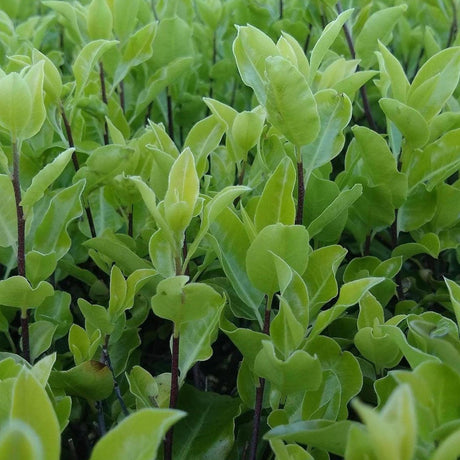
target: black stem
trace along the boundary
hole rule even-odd
[[[150,117],[151,115],[151,111],[153,106],[153,102],[150,102],[147,107],[146,112],[146,114],[144,120],[144,124],[147,125]]]
[[[304,171],[303,166],[303,162],[301,158],[297,163],[297,168],[298,190],[298,196],[297,209],[295,223],[298,225],[302,225],[303,221],[303,209],[305,197]]]
[[[75,146],[72,133],[71,126],[62,103],[61,102],[60,109],[62,118],[68,141],[69,147],[74,148]],[[94,221],[89,205],[85,207],[85,214],[86,214],[92,238],[96,238],[96,233]],[[72,154],[72,161],[76,172],[80,169],[78,159],[77,157],[75,149]]]
[[[115,393],[120,404],[122,411],[125,416],[129,416],[129,412],[123,399],[114,371],[112,366],[108,348],[110,337],[111,336],[106,334],[104,344],[102,349],[103,355],[104,363],[110,370],[112,375],[114,386]]]
[[[13,161],[13,177],[12,179],[16,205],[17,225],[18,242],[17,263],[18,275],[24,277],[26,276],[25,256],[25,219],[23,209],[21,202],[22,198],[21,194],[20,179],[20,154],[16,140],[12,141]],[[23,355],[24,359],[30,362],[29,320],[30,316],[27,309],[21,309],[21,330]]]
[[[249,452],[249,460],[256,460],[257,451],[262,409],[265,383],[265,379],[259,377],[259,385],[256,390],[256,397],[254,413],[253,424],[253,428],[251,442]],[[271,304],[271,300],[267,300],[264,318],[264,322],[263,333],[269,335],[270,324]]]
[[[283,19],[283,0],[279,0],[279,19]]]
[[[95,406],[96,406],[98,423],[99,431],[99,433],[101,437],[105,435],[107,431],[106,428],[105,420],[104,416],[103,407],[102,401],[96,401]]]
[[[377,126],[373,117],[368,99],[366,88],[365,86],[361,86],[360,93],[363,105],[364,112],[368,123],[372,130],[377,131]],[[344,23],[343,29],[345,36],[350,52],[352,59],[356,59],[356,54],[352,37],[348,26]],[[343,12],[340,0],[336,5],[337,12],[340,14]],[[358,69],[360,68],[358,64]]]
[[[176,408],[179,390],[179,349],[180,341],[178,333],[174,332],[172,342],[172,353],[171,376],[171,382],[170,399],[169,408],[173,409]],[[173,440],[173,428],[172,426],[166,435],[164,446],[164,460],[172,460]]]
[[[106,90],[105,79],[105,74],[103,64],[101,60],[99,63],[99,73],[101,88],[101,97],[103,102],[107,105],[108,103]],[[104,120],[104,135],[103,133],[104,140],[104,144],[107,145],[109,144],[108,125],[106,120]]]
[[[309,30],[306,38],[305,41],[303,49],[305,54],[307,53],[309,45],[311,39],[312,33],[313,24],[311,22],[309,25]]]
[[[123,113],[125,113],[125,96],[124,81],[122,80],[119,84],[119,92],[120,106],[122,110]]]
[[[368,233],[366,236],[366,238],[363,253],[364,256],[368,256],[370,253],[371,237],[371,233]]]

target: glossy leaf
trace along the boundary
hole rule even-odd
[[[35,288],[32,288],[26,278],[16,275],[0,281],[0,305],[21,308],[29,308],[36,307],[42,303],[46,298],[52,295],[54,291],[52,285],[45,281],[41,281]]]
[[[266,81],[265,85],[266,99],[265,105],[268,121],[290,141],[297,146],[305,145],[315,140],[320,130],[320,122],[316,102],[306,79],[289,61],[282,57],[276,56],[266,58]]]
[[[157,454],[158,448],[165,434],[172,425],[186,415],[183,412],[169,409],[154,409],[146,408],[138,411],[128,416],[113,429],[108,432],[105,436],[98,441],[94,448],[90,460],[102,460],[108,458],[115,460],[121,460],[129,457],[135,460],[145,460],[156,458]]]
[[[7,458],[13,460],[43,460],[44,456],[42,444],[41,440],[35,431],[28,424],[18,420],[11,420],[5,424],[0,432],[0,454],[1,458]]]

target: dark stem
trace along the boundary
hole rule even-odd
[[[279,0],[279,19],[283,19],[283,0]]]
[[[453,42],[458,31],[458,24],[457,11],[456,4],[455,0],[451,0],[452,12],[452,23],[450,28],[448,40],[446,46],[446,48],[450,47]]]
[[[125,94],[124,85],[124,81],[122,80],[119,85],[119,93],[120,105],[123,113],[125,113]]]
[[[71,127],[64,108],[61,102],[60,109],[62,118],[68,141],[69,147],[74,148],[75,146],[72,133]],[[96,238],[96,233],[94,221],[89,205],[85,207],[85,214],[86,214],[92,238]],[[72,154],[72,160],[74,167],[75,171],[79,171],[79,164],[77,156],[75,150]]]
[[[302,158],[297,163],[298,190],[298,196],[297,209],[295,223],[298,225],[302,225],[303,221],[303,210],[305,195],[304,172]]]
[[[122,397],[120,389],[112,366],[108,348],[110,337],[111,336],[106,334],[104,344],[102,350],[103,355],[104,363],[110,370],[112,375],[114,386],[114,390],[121,407],[122,411],[125,416],[129,416],[129,412]]]
[[[259,385],[256,390],[256,397],[254,414],[253,423],[253,428],[251,442],[249,452],[249,460],[256,460],[257,451],[262,409],[265,383],[265,379],[259,377]],[[264,317],[264,325],[263,330],[264,334],[269,335],[270,324],[271,306],[271,298],[267,298],[267,302]]]
[[[98,423],[99,431],[101,437],[106,434],[106,427],[103,409],[102,401],[96,401],[95,406],[96,406]]]
[[[130,211],[128,214],[128,235],[131,237],[133,237],[133,205],[131,205]]]
[[[396,208],[395,213],[395,219],[390,228],[391,237],[393,249],[397,247],[398,245],[397,221],[398,211]],[[404,293],[402,283],[402,279],[401,272],[398,272],[395,277],[396,284],[396,288],[397,296],[398,300],[404,300]]]
[[[368,234],[367,234],[364,247],[363,254],[364,256],[368,256],[370,253],[371,237],[371,233],[370,233]]]
[[[170,93],[169,86],[166,91],[167,91],[167,107],[168,127],[168,133],[170,138],[174,141],[174,122],[173,118],[172,99]]]
[[[107,105],[108,103],[106,91],[105,78],[104,68],[101,60],[99,63],[99,74],[101,86],[101,97],[103,102]],[[106,120],[104,120],[104,135],[103,133],[104,140],[104,144],[107,145],[109,144],[108,125]]]
[[[150,102],[147,108],[145,117],[144,122],[144,124],[147,125],[150,117],[151,116],[151,112],[153,104],[153,102]]]
[[[309,31],[305,40],[304,46],[303,49],[305,54],[307,53],[309,45],[311,39],[312,31],[313,24],[311,22],[309,25]]]
[[[25,219],[21,202],[22,198],[21,194],[20,179],[20,154],[16,140],[14,140],[12,144],[13,158],[13,185],[16,207],[17,222],[18,244],[17,260],[18,274],[20,276],[25,277],[26,273],[25,260]],[[29,324],[29,311],[26,309],[21,309],[21,330],[23,355],[24,359],[30,362]]]
[[[180,342],[178,333],[174,332],[172,342],[172,354],[171,377],[171,382],[170,399],[169,408],[174,409],[177,404],[178,395],[179,391],[179,346]],[[173,436],[173,427],[171,427],[166,436],[164,447],[164,460],[172,460]]]
[[[366,87],[362,86],[360,89],[360,93],[366,118],[370,127],[375,131],[377,131],[377,126],[374,120],[370,107],[367,94]],[[352,59],[356,59],[356,54],[352,37],[348,26],[344,23],[343,28],[345,36],[350,52]],[[340,1],[336,3],[336,8],[339,14],[341,14],[343,10],[342,9],[341,2]],[[358,64],[358,69],[360,68]]]

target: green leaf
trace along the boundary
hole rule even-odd
[[[244,111],[237,114],[231,127],[231,135],[238,149],[242,152],[245,157],[248,151],[257,144],[262,133],[264,125],[266,113],[262,106],[258,106],[251,111]]]
[[[252,88],[260,104],[264,105],[266,97],[265,92],[265,66],[266,58],[270,56],[278,56],[279,52],[277,47],[267,35],[255,27],[250,25],[246,26],[237,26],[237,36],[233,44],[233,52],[239,72],[244,83]]]
[[[176,160],[173,165],[170,172],[168,189],[165,195],[164,203],[165,209],[165,217],[170,227],[176,234],[182,234],[189,224],[193,215],[199,192],[199,178],[196,170],[194,157],[190,149],[186,148]]]
[[[348,9],[340,14],[335,20],[327,24],[312,50],[310,60],[310,83],[312,83],[326,54],[341,31],[344,24],[351,16],[353,12],[353,9]]]
[[[108,458],[115,460],[124,460],[127,458],[134,460],[149,460],[157,457],[157,453],[159,446],[162,441],[164,436],[171,426],[187,414],[178,410],[145,408],[131,414],[123,420],[114,428],[98,441],[93,450],[90,460],[104,460]]]
[[[210,392],[201,392],[189,385],[184,385],[180,392],[178,404],[178,408],[187,413],[187,418],[183,421],[178,423],[174,430],[174,438],[173,459],[182,460],[223,459],[228,458],[234,441],[234,433],[235,419],[240,413],[241,403],[239,399]]]
[[[369,68],[375,61],[375,53],[379,39],[384,44],[390,40],[391,34],[393,29],[402,15],[407,9],[407,5],[403,4],[397,6],[381,9],[372,14],[367,20],[355,40],[355,48],[357,57],[361,59],[361,65],[365,68]]]
[[[365,423],[376,454],[380,452],[385,451],[389,458],[412,458],[415,450],[417,432],[414,397],[408,385],[402,385],[395,390],[379,414],[373,409],[357,401],[353,405]]]
[[[288,395],[298,391],[318,388],[321,382],[322,376],[320,361],[303,350],[296,350],[284,361],[276,357],[273,343],[265,339],[262,343],[262,348],[257,355],[254,362],[254,370],[255,374],[270,381],[273,386],[280,391],[282,395]]]
[[[371,288],[384,280],[384,278],[378,277],[368,277],[346,283],[341,287],[338,300],[334,306],[319,313],[310,333],[309,339],[315,338],[318,335],[330,324],[340,316],[351,306],[359,302],[363,295],[367,293]]]
[[[111,10],[106,0],[92,0],[87,11],[87,24],[88,34],[91,40],[104,39],[110,39],[112,35],[113,18]]]
[[[279,223],[290,225],[294,224],[296,211],[294,200],[292,195],[296,181],[296,171],[289,157],[285,157],[278,166],[266,183],[263,191],[257,205],[254,220],[257,232],[269,225]]]
[[[13,185],[10,177],[5,174],[0,174],[0,195],[2,198],[0,201],[0,247],[6,247],[13,246],[17,240],[17,224],[16,205]]]
[[[343,133],[343,129],[347,126],[351,118],[352,107],[350,99],[344,94],[338,94],[335,90],[327,89],[318,92],[314,95],[318,112],[320,128],[318,136],[310,143],[302,147],[301,151],[304,168],[311,171],[327,163],[339,154],[343,147],[345,140]]]
[[[113,90],[123,80],[132,68],[148,60],[152,56],[153,52],[152,44],[157,30],[156,23],[153,22],[136,31],[132,36],[130,36],[124,48],[122,58],[118,64],[112,84]],[[132,14],[131,10],[128,14],[128,19]]]
[[[75,91],[76,97],[81,96],[87,84],[94,67],[99,61],[103,54],[119,42],[115,40],[108,41],[110,40],[99,39],[101,40],[95,40],[85,45],[76,58],[72,66],[73,72],[75,77],[76,87]]]
[[[432,220],[436,212],[436,190],[428,191],[425,183],[420,183],[409,192],[406,200],[399,210],[397,219],[398,231],[411,231],[416,230],[428,222]]]
[[[379,104],[385,114],[396,126],[400,130],[406,141],[413,148],[423,147],[427,142],[429,137],[429,131],[428,124],[420,113],[415,109],[395,99],[385,98],[379,99]]]
[[[420,69],[413,81],[408,94],[408,104],[416,109],[424,116],[427,121],[431,120],[441,109],[456,89],[458,84],[460,72],[460,47],[452,47],[443,50],[430,58]]]
[[[221,307],[226,300],[210,286],[202,283],[191,283],[187,284],[188,276],[177,276],[160,281],[157,287],[157,294],[152,299],[152,309],[156,315],[174,322],[177,328],[180,328],[183,323],[200,320],[207,315],[209,310]]]
[[[113,392],[113,377],[109,368],[98,361],[90,360],[92,361],[86,361],[66,371],[52,371],[49,381],[52,388],[64,390],[67,394],[82,397],[92,401],[101,400],[106,398]]]
[[[457,430],[442,441],[436,450],[431,458],[433,460],[456,460],[460,453],[460,431]]]
[[[50,187],[61,174],[70,160],[75,149],[70,148],[60,154],[51,162],[38,172],[33,178],[31,184],[22,196],[21,205],[26,208],[26,217],[27,215],[27,211],[38,201],[42,198],[47,188]]]
[[[113,17],[113,28],[116,35],[122,42],[126,40],[133,31],[136,25],[137,19],[137,13],[139,10],[140,4],[140,0],[133,0],[128,3],[123,0],[114,0],[112,9]]]
[[[322,231],[327,225],[337,219],[337,216],[347,210],[362,194],[362,187],[360,184],[356,184],[350,189],[341,191],[339,195],[330,203],[324,211],[309,224],[307,228],[310,238],[312,238]]]
[[[12,419],[18,419],[29,425],[35,432],[40,440],[43,448],[44,458],[51,460],[58,460],[60,457],[60,431],[58,421],[51,402],[44,388],[29,371],[23,370],[18,377],[14,385],[11,410],[10,415]]]
[[[44,302],[35,310],[34,314],[36,321],[43,320],[55,324],[57,328],[54,335],[55,339],[63,338],[68,332],[73,322],[72,314],[70,310],[71,296],[68,292],[60,291],[55,291],[52,298],[47,298],[46,302]]]
[[[444,278],[444,280],[447,286],[449,293],[452,305],[458,325],[460,325],[460,286],[452,280],[448,279],[449,278]]]
[[[250,243],[247,233],[243,224],[233,211],[228,208],[221,211],[211,222],[210,230],[214,237],[211,241],[224,271],[232,286],[236,293],[243,301],[245,308],[234,312],[237,316],[241,316],[250,319],[258,319],[261,324],[263,323],[258,309],[262,301],[264,294],[252,284],[246,271],[246,256]]]
[[[30,324],[29,328],[30,342],[30,353],[32,363],[35,359],[45,352],[50,348],[55,332],[58,326],[48,321],[35,321],[34,323]]]
[[[69,34],[71,38],[75,43],[79,44],[83,41],[79,27],[79,20],[76,9],[74,5],[69,3],[56,0],[57,1],[47,1],[43,2],[44,5],[50,8],[60,14],[64,19],[63,21],[65,25],[66,30]]]
[[[113,265],[111,270],[110,277],[110,296],[108,310],[109,315],[114,318],[121,312],[123,311],[125,303],[127,291],[127,284],[125,279],[120,269],[115,265]]]
[[[31,427],[30,425],[19,420],[10,420],[3,425],[0,434],[0,458],[3,458],[11,460],[44,460],[44,454],[41,440],[35,431]]]
[[[310,72],[310,65],[308,60],[303,49],[295,38],[284,31],[281,31],[281,36],[276,45],[282,56],[290,60],[307,79],[308,80]]]
[[[275,265],[275,260],[272,254],[277,255],[296,271],[301,275],[305,271],[308,260],[308,244],[309,240],[308,233],[303,226],[289,225],[278,223],[263,228],[258,234],[247,251],[246,260],[246,267],[249,278],[256,288],[272,296],[279,289],[279,285]]]
[[[458,170],[460,166],[460,129],[456,129],[448,132],[439,139],[432,143],[427,145],[422,151],[417,151],[412,157],[406,167],[408,178],[409,192],[413,191],[416,186],[421,183],[426,183],[427,189],[429,191],[433,190],[435,186],[442,182],[447,178]]]
[[[104,307],[96,304],[92,304],[80,297],[77,302],[80,309],[85,319],[87,329],[89,324],[95,330],[99,329],[103,335],[110,334],[114,331],[114,325],[111,317],[109,314],[108,310]]]
[[[136,398],[138,408],[151,407],[155,400],[155,398],[158,394],[158,384],[152,375],[146,370],[140,366],[136,365],[131,369],[130,373],[126,375],[129,385],[130,391]]]
[[[287,59],[279,56],[266,58],[266,82],[265,86],[266,96],[265,104],[268,121],[290,141],[296,146],[305,145],[315,140],[320,130],[320,121],[316,102],[306,79]]]
[[[276,460],[314,460],[314,458],[305,450],[300,446],[296,444],[291,444],[285,445],[284,442],[278,439],[270,440],[270,445],[272,449],[276,456]]]
[[[276,439],[280,439],[290,442],[295,442],[323,449],[340,456],[344,456],[348,435],[350,428],[357,423],[346,420],[337,422],[319,419],[319,420],[304,421],[292,423],[285,425],[280,425],[270,430],[264,437],[269,440]]]
[[[71,245],[71,239],[68,234],[67,229],[70,223],[82,215],[83,209],[81,201],[81,197],[84,187],[84,181],[78,181],[77,183],[56,193],[51,200],[48,208],[35,232],[34,239],[34,249],[44,254],[55,252],[57,261],[67,253]]]
[[[0,282],[0,305],[21,308],[33,308],[39,305],[48,297],[53,295],[54,290],[51,284],[45,281],[41,281],[35,288],[32,288],[27,279],[21,276],[13,276],[1,281]]]

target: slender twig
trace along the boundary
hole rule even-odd
[[[171,382],[170,399],[169,408],[173,409],[176,408],[179,390],[179,347],[180,343],[179,334],[175,327],[172,342],[172,353],[171,376]],[[164,446],[164,460],[172,460],[173,440],[173,428],[172,426],[166,435]]]
[[[172,100],[169,87],[166,89],[167,95],[167,108],[168,128],[168,133],[170,138],[174,141],[174,122],[173,117]]]
[[[101,60],[99,63],[99,74],[101,86],[101,93],[102,101],[107,105],[108,103],[106,90],[105,79],[105,74],[103,64]],[[104,144],[107,145],[109,144],[108,125],[106,120],[104,120],[104,135],[103,133],[104,140]]]
[[[103,409],[103,406],[102,401],[96,401],[95,405],[97,412],[98,423],[99,429],[99,433],[101,437],[106,434],[106,427]]]
[[[283,0],[279,0],[279,19],[283,19]]]
[[[110,370],[112,375],[114,386],[114,390],[121,407],[122,411],[125,416],[130,415],[128,410],[121,394],[120,388],[113,369],[109,353],[108,348],[110,337],[111,336],[106,334],[104,344],[102,350],[103,355],[104,363]]]
[[[256,460],[257,451],[262,409],[265,383],[265,379],[259,377],[259,385],[256,390],[256,398],[253,422],[253,428],[251,442],[249,452],[249,460]],[[266,306],[264,318],[264,325],[263,330],[264,334],[269,335],[270,323],[271,308],[272,300],[272,296],[268,296]]]
[[[366,88],[364,85],[360,87],[360,93],[363,105],[364,112],[369,125],[374,131],[377,131],[377,126],[373,117],[370,107],[367,94]],[[356,54],[353,41],[350,30],[346,24],[344,24],[343,29],[348,46],[352,59],[356,59]],[[343,10],[342,9],[341,2],[340,1],[336,3],[336,8],[339,14],[341,14]],[[358,69],[360,68],[358,64]]]
[[[302,225],[303,221],[303,209],[305,197],[305,188],[304,171],[302,158],[300,149],[297,145],[295,148],[297,161],[297,171],[298,193],[297,208],[295,222],[298,225]]]
[[[61,102],[60,109],[61,115],[66,133],[69,147],[74,148],[75,146],[72,133],[71,126],[66,114],[64,107]],[[89,204],[85,207],[85,211],[87,218],[92,238],[96,238],[96,233],[94,221]],[[79,171],[79,164],[77,156],[75,150],[74,150],[72,154],[72,160],[74,167],[75,171]]]
[[[450,28],[449,35],[446,46],[446,48],[450,47],[452,44],[458,31],[458,24],[457,9],[455,0],[451,0],[452,12],[452,23]]]
[[[371,233],[368,233],[366,236],[363,252],[364,257],[365,256],[368,256],[370,253],[371,239],[372,241]]]
[[[123,113],[125,113],[125,94],[124,85],[124,81],[122,80],[119,85],[119,94],[120,106],[122,110]]]
[[[18,275],[24,277],[26,276],[25,255],[25,219],[23,209],[21,202],[22,198],[21,194],[20,179],[20,154],[18,144],[16,140],[13,140],[12,144],[13,162],[13,178],[12,178],[16,207],[17,223],[18,245],[17,259]],[[27,308],[21,308],[21,330],[23,357],[30,363],[29,323],[29,312]]]
[[[306,38],[305,41],[303,49],[305,54],[307,53],[309,45],[311,39],[312,33],[313,24],[311,22],[309,25],[309,30]]]

